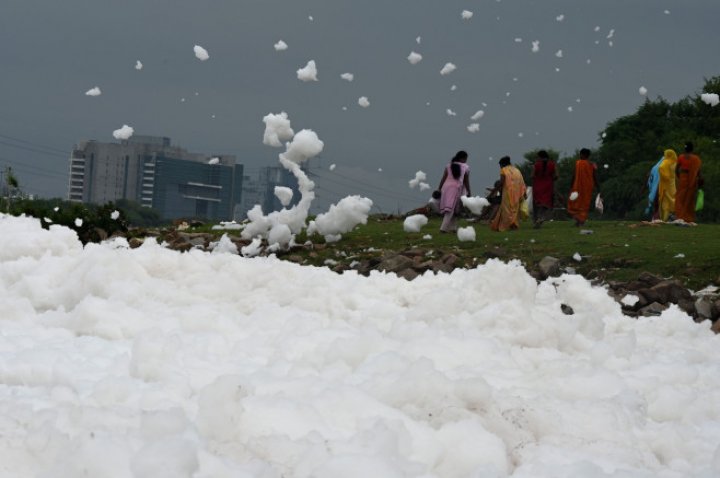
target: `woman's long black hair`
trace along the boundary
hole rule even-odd
[[[450,168],[454,179],[459,179],[462,171],[459,163],[467,159],[468,155],[465,151],[462,150],[457,152],[453,158],[451,159],[451,163]]]

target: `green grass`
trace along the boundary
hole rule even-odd
[[[370,217],[367,225],[358,227],[337,243],[328,244],[312,250],[296,250],[282,256],[313,265],[323,265],[328,258],[343,264],[410,249],[431,250],[436,258],[445,253],[452,253],[460,257],[459,264],[469,268],[484,263],[490,256],[505,260],[518,259],[531,269],[545,256],[553,256],[561,260],[562,264],[589,278],[626,281],[635,279],[641,272],[646,271],[668,278],[675,278],[692,288],[702,287],[717,281],[720,275],[720,225],[701,225],[697,227],[681,227],[672,225],[648,226],[633,222],[605,221],[590,221],[583,229],[591,229],[594,234],[584,235],[569,221],[548,222],[539,230],[532,229],[530,222],[523,222],[519,230],[501,233],[490,231],[488,224],[459,220],[459,227],[473,225],[477,236],[475,242],[459,242],[455,234],[443,234],[439,232],[440,219],[434,218],[418,233],[404,233],[402,218]],[[584,258],[580,263],[572,259],[576,251]],[[315,244],[323,242],[319,235],[311,238]],[[301,244],[306,239],[303,233],[296,241]],[[422,239],[425,234],[433,235],[431,240]],[[684,258],[675,258],[679,254],[684,254]]]

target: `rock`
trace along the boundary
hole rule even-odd
[[[647,284],[648,287],[652,287],[658,284],[664,280],[662,278],[648,272],[642,272],[638,277],[637,281]]]
[[[439,260],[443,263],[450,266],[454,266],[457,262],[460,259],[455,254],[449,253],[445,255]]]
[[[414,249],[409,249],[402,252],[403,255],[410,257],[419,257],[424,256],[425,252],[423,250],[416,248],[412,248]]]
[[[297,255],[290,255],[289,257],[288,255],[288,260],[295,263],[301,263],[303,259],[302,258],[301,256]]]
[[[708,298],[701,297],[695,301],[694,305],[698,318],[704,320],[711,320],[713,317],[713,311],[714,305]]]
[[[559,275],[560,271],[560,260],[551,256],[545,256],[538,264],[538,269],[543,280],[549,277]]]
[[[414,279],[419,276],[418,272],[417,272],[411,268],[407,268],[409,269],[405,269],[398,272],[397,273],[398,276],[410,281]]]
[[[451,272],[455,269],[452,265],[444,263],[441,261],[434,261],[432,264],[431,268],[435,273],[442,272],[449,273]]]
[[[413,260],[405,256],[398,254],[393,254],[395,255],[385,256],[377,267],[377,269],[382,271],[389,272],[397,272],[413,267]]]
[[[130,248],[134,249],[139,247],[143,244],[143,240],[140,239],[136,237],[132,237],[129,241],[128,240]]]
[[[663,304],[673,303],[678,304],[680,300],[688,300],[692,298],[691,293],[677,281],[663,281],[650,288],[637,290],[638,294],[644,297],[648,303],[657,302]]]
[[[565,304],[561,304],[561,311],[566,315],[574,315],[574,310],[570,306]]]
[[[714,309],[713,320],[718,320],[716,319],[720,318],[720,299],[719,299],[714,302]]]
[[[169,244],[169,248],[176,251],[182,252],[186,252],[192,249],[193,247],[192,243],[186,242],[178,242],[180,241],[173,243]]]
[[[692,300],[681,299],[678,303],[679,308],[685,312],[689,315],[694,317],[698,314],[696,314],[695,302]]]
[[[93,230],[100,241],[104,241],[108,238],[108,234],[107,231],[101,228],[97,227],[96,226]]]
[[[668,306],[657,302],[654,302],[649,305],[642,308],[638,311],[638,315],[646,317],[651,316],[659,316],[662,312],[668,308]]]
[[[719,334],[720,334],[720,320],[713,322],[711,329],[714,333]]]

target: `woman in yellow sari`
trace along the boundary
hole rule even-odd
[[[504,231],[519,228],[519,216],[521,201],[523,201],[526,193],[526,187],[521,172],[514,166],[511,163],[510,157],[506,156],[500,159],[500,183],[496,189],[502,190],[502,198],[500,206],[495,216],[491,222],[490,226],[493,231]]]
[[[664,151],[664,158],[658,169],[659,175],[658,196],[657,194],[659,217],[662,221],[667,221],[670,215],[675,213],[676,187],[676,178],[677,156],[674,150],[669,149]]]

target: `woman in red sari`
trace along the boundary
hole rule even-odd
[[[695,223],[695,213],[696,199],[698,190],[703,184],[703,180],[700,173],[701,161],[699,157],[693,153],[693,143],[689,142],[685,146],[685,153],[680,155],[677,162],[676,173],[678,180],[675,201],[675,214],[677,219],[681,219],[687,223]]]
[[[534,164],[534,169],[532,175],[533,216],[534,228],[540,228],[543,222],[548,219],[553,208],[554,190],[554,184],[558,177],[555,161],[550,160],[548,153],[544,150],[540,150],[537,154],[537,159]]]

